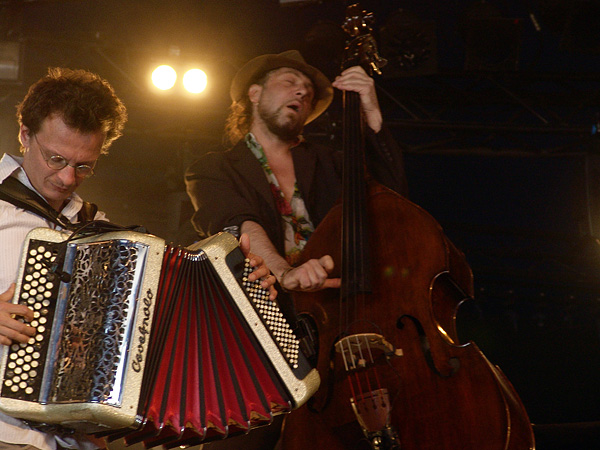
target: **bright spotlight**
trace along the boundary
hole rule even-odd
[[[191,69],[184,74],[183,80],[183,84],[186,90],[192,93],[196,94],[202,92],[206,88],[207,84],[207,77],[206,73],[199,69]]]
[[[174,85],[176,81],[177,75],[175,70],[171,67],[167,65],[161,65],[154,70],[152,74],[152,82],[158,89],[165,90],[171,89]]]

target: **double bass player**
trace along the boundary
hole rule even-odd
[[[298,51],[291,50],[282,53],[261,55],[248,62],[235,74],[230,91],[232,102],[226,128],[227,136],[233,147],[224,152],[209,153],[198,160],[188,169],[185,177],[188,193],[196,210],[192,220],[195,228],[202,235],[210,235],[225,229],[235,229],[250,236],[253,252],[263,257],[284,291],[310,291],[339,286],[339,279],[327,278],[333,267],[329,254],[295,266],[298,255],[322,219],[338,199],[341,192],[341,156],[339,150],[307,142],[302,136],[303,127],[326,111],[334,96],[333,88],[358,92],[360,96],[362,110],[369,129],[367,133],[370,171],[389,187],[404,195],[407,190],[401,151],[389,132],[384,128],[373,79],[358,65],[344,71],[331,83],[321,71],[306,63]]]
[[[328,277],[333,268],[332,256],[324,254],[298,265],[298,257],[314,230],[341,195],[342,159],[340,150],[312,143],[302,136],[303,127],[325,112],[334,98],[334,89],[354,91],[360,95],[362,110],[368,127],[367,138],[370,170],[380,181],[405,196],[407,188],[401,151],[388,130],[384,127],[374,82],[360,66],[352,67],[340,74],[332,83],[321,71],[307,63],[298,51],[290,50],[277,54],[267,54],[255,57],[239,69],[232,82],[230,90],[232,102],[226,128],[226,136],[232,147],[225,151],[206,154],[188,168],[185,179],[188,193],[196,210],[192,220],[195,228],[202,237],[224,230],[247,233],[252,243],[252,252],[262,256],[276,277],[283,291],[310,291],[340,287],[340,279]],[[259,433],[255,432],[243,439],[256,442],[262,440],[257,449],[272,443],[277,426]],[[283,310],[293,308],[287,295],[281,292],[278,300]],[[227,441],[215,445],[228,448]]]

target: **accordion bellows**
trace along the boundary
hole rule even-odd
[[[255,427],[270,423],[274,415],[288,412],[304,403],[319,387],[319,375],[310,365],[285,317],[258,282],[251,283],[246,279],[251,270],[234,237],[224,232],[186,248],[170,246],[156,236],[128,231],[120,231],[71,240],[64,234],[50,229],[35,229],[27,236],[14,301],[26,304],[34,310],[37,335],[27,344],[14,344],[5,350],[0,365],[0,409],[6,414],[36,423],[50,424],[116,438],[124,437],[128,443],[143,442],[147,447],[189,445],[246,432]]]

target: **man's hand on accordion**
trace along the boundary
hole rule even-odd
[[[19,316],[27,321],[32,321],[34,317],[32,310],[24,305],[14,304],[11,301],[15,291],[15,285],[13,282],[8,290],[0,295],[0,344],[7,345],[11,345],[13,341],[25,343],[36,333],[35,329],[19,320]]]
[[[250,253],[250,239],[247,234],[242,233],[239,240],[240,244],[240,248],[246,257],[250,260],[250,264],[255,270],[248,276],[248,280],[251,282],[261,278],[261,286],[264,288],[269,290],[271,300],[275,300],[277,296],[277,291],[274,286],[277,278],[271,274],[270,270],[260,256]]]

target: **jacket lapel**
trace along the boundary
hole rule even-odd
[[[231,150],[227,152],[227,156],[233,169],[237,172],[237,174],[256,190],[261,197],[270,205],[276,215],[278,215],[276,205],[273,196],[261,165],[253,154],[247,147],[246,143],[242,140],[235,145]],[[315,174],[316,158],[315,147],[302,144],[292,149],[292,156],[294,164],[296,179],[299,189],[304,200],[306,203],[311,197],[311,186],[313,186],[313,179]]]
[[[261,197],[263,197],[276,211],[276,206],[272,194],[270,190],[270,186],[266,179],[264,172],[260,164],[256,158],[248,148],[244,140],[240,140],[226,155],[230,161],[232,168],[236,171],[240,178],[244,179],[247,183],[254,187]]]

